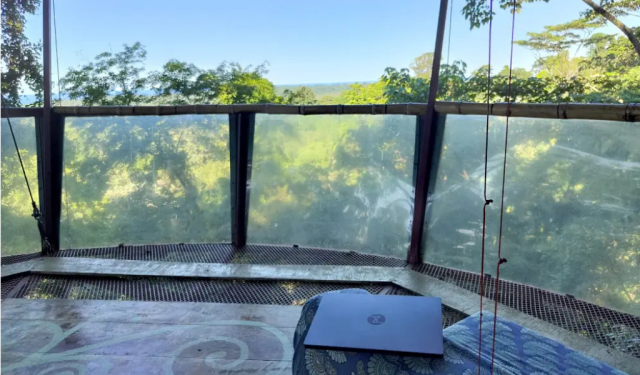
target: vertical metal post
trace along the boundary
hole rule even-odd
[[[43,103],[45,119],[51,108],[51,0],[42,0],[43,8],[43,81]]]
[[[51,28],[51,0],[42,0],[43,8],[43,114],[42,121],[40,125],[40,139],[41,143],[40,147],[43,163],[42,167],[43,189],[43,196],[41,208],[44,218],[44,223],[46,234],[50,237],[54,227],[54,214],[52,204],[53,200],[52,177],[52,146],[51,141],[52,137],[51,126]],[[54,249],[57,249],[53,243]]]
[[[419,167],[421,145],[422,141],[423,125],[425,121],[424,116],[416,116],[415,142],[414,145],[414,154],[413,175],[412,182],[414,189],[415,194],[415,189],[417,185],[418,167]]]
[[[441,0],[439,14],[431,78],[427,106],[427,110],[420,123],[422,127],[422,137],[419,150],[418,168],[415,189],[414,214],[412,223],[411,240],[407,260],[409,264],[415,264],[420,262],[420,251],[422,239],[429,183],[431,172],[435,141],[436,137],[436,120],[435,103],[438,89],[440,65],[441,59],[447,12],[448,0]]]
[[[50,143],[51,151],[51,161],[50,165],[51,171],[51,200],[48,206],[51,213],[51,223],[47,230],[48,237],[54,251],[60,250],[60,225],[62,206],[62,193],[63,179],[64,157],[64,138],[65,120],[64,116],[58,115],[52,112],[50,121],[51,135]]]
[[[43,117],[35,117],[35,132],[36,146],[37,168],[38,190],[38,205],[42,210],[44,206],[44,162],[43,143],[42,139],[43,131]]]
[[[230,114],[230,142],[231,164],[231,198],[232,242],[234,246],[241,247],[246,245],[250,189],[251,168],[253,149],[253,143],[255,124],[255,113]]]

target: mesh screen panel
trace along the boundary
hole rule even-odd
[[[358,265],[396,267],[402,267],[406,265],[405,261],[401,259],[360,253],[322,249],[258,245],[248,245],[242,248],[236,248],[230,244],[180,244],[172,245],[121,246],[114,248],[74,249],[59,251],[55,256],[62,257],[88,257],[93,258],[183,262],[208,263],[266,264],[287,265]]]
[[[384,288],[383,284],[302,283],[298,282],[228,280],[218,280],[148,277],[120,277],[100,278],[66,277],[43,275],[32,275],[16,294],[15,298],[40,299],[85,299],[108,300],[200,302],[293,305],[300,305],[313,296],[324,292],[357,287],[377,294]]]
[[[1,285],[1,299],[5,299],[11,292],[26,276],[22,275],[18,275],[20,276],[14,276],[3,279],[2,278]]]
[[[527,285],[500,280],[498,301],[503,304],[527,314],[618,350],[640,358],[640,317],[612,310],[579,300],[567,295],[562,295]],[[422,264],[414,267],[414,270],[479,294],[480,278],[479,274],[444,267],[431,264]],[[485,297],[495,299],[495,278],[488,278],[485,282]]]
[[[17,291],[13,297],[32,299],[87,299],[110,300],[149,301],[193,302],[238,303],[290,305],[301,305],[315,295],[330,291],[351,288],[360,288],[374,294],[384,293],[384,289],[388,289],[387,294],[398,295],[417,295],[406,289],[379,284],[355,284],[259,281],[190,279],[150,277],[128,277],[100,278],[66,277],[42,275],[32,275]],[[443,327],[445,328],[464,319],[466,315],[443,305]],[[11,291],[23,277],[18,277],[16,282],[11,281]],[[5,294],[3,282],[3,299]]]

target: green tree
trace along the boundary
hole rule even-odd
[[[1,88],[3,105],[10,106],[21,106],[20,96],[23,82],[35,93],[36,101],[31,105],[35,106],[42,105],[43,91],[43,85],[42,66],[40,60],[42,45],[38,42],[30,42],[24,33],[27,14],[35,14],[36,10],[40,4],[40,0],[7,0],[2,2],[1,8],[2,12],[1,21],[2,40],[1,53],[2,66],[1,79]]]
[[[512,69],[511,73],[512,77],[512,79],[527,79],[532,77],[532,73],[526,69],[517,67]],[[498,76],[508,77],[510,73],[510,69],[508,65],[505,65],[502,70],[498,73]]]
[[[114,54],[107,52],[102,53],[95,57],[95,61],[74,69],[70,69],[61,81],[61,85],[70,98],[76,100],[81,100],[83,105],[130,105],[143,103],[148,100],[142,93],[147,84],[147,79],[140,74],[144,71],[144,63],[147,53],[143,46],[138,42],[130,46],[125,44],[122,51]]]
[[[385,86],[385,82],[381,79],[380,81],[364,85],[359,83],[351,84],[349,90],[344,91],[341,95],[340,102],[346,104],[383,104],[388,101],[384,94]]]
[[[267,72],[265,63],[254,68],[250,67],[243,68],[238,63],[222,63],[215,69],[203,70],[192,64],[175,60],[171,60],[163,66],[161,71],[151,73],[149,80],[156,94],[155,100],[168,104],[222,104],[245,103],[278,103],[284,100],[275,93],[273,84],[263,77]]]
[[[635,51],[625,37],[599,33],[593,35],[585,41],[585,45],[589,50],[587,56],[582,63],[583,67],[593,70],[608,73],[619,73],[624,74],[636,67],[640,66],[640,62],[637,58]],[[640,27],[635,27],[635,32],[640,38]]]
[[[150,81],[158,99],[161,104],[183,105],[184,104],[202,104],[210,102],[205,99],[209,95],[219,93],[219,80],[215,79],[204,79],[209,77],[194,65],[176,60],[171,60],[163,66],[162,72],[153,72],[150,76]]]
[[[534,44],[540,42],[547,47],[552,46],[565,50],[567,46],[582,43],[581,39],[573,32],[600,27],[609,22],[618,28],[627,38],[636,52],[636,59],[640,59],[640,40],[632,28],[620,21],[621,17],[627,16],[640,9],[640,0],[601,0],[597,2],[592,0],[582,0],[589,8],[576,20],[556,26],[548,26],[546,33],[540,34],[542,41],[533,40]],[[489,6],[489,0],[467,0],[462,12],[469,22],[471,29],[479,27],[487,23],[492,15]],[[549,0],[516,0],[516,10],[520,11],[524,3],[549,2]],[[503,9],[512,9],[514,0],[499,0],[499,6]]]
[[[467,78],[466,76],[467,64],[461,61],[455,61],[451,64],[443,64],[440,69],[439,86],[437,100],[457,101],[470,101],[467,89]]]
[[[583,58],[577,57],[570,58],[568,50],[563,50],[556,54],[544,57],[539,57],[535,63],[533,69],[539,77],[541,76],[554,76],[569,79],[576,77],[581,74],[581,70],[584,60]]]
[[[427,102],[429,90],[429,80],[427,79],[416,77],[412,77],[407,69],[403,69],[397,70],[393,68],[387,68],[381,80],[385,85],[385,95],[389,103]]]
[[[314,104],[317,102],[315,94],[311,89],[305,86],[303,86],[293,91],[286,89],[283,94],[283,100],[285,104],[309,105]]]
[[[410,68],[413,72],[416,77],[426,79],[430,79],[432,70],[434,56],[432,52],[427,52],[415,58],[413,62],[411,63]]]
[[[254,68],[250,66],[243,68],[240,64],[234,63],[223,63],[216,69],[215,74],[220,77],[223,83],[221,86],[220,94],[217,98],[220,104],[234,104],[267,103],[278,103],[283,100],[275,92],[274,84],[264,77],[268,72],[266,63],[259,65]]]

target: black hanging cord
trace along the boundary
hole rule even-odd
[[[62,106],[60,78],[59,65],[58,40],[57,35],[57,30],[56,11],[55,0],[52,0],[52,13],[53,19],[55,48],[56,66],[57,76],[58,98],[58,106]],[[68,248],[71,248],[71,223],[69,210],[69,206],[68,193],[66,189],[63,189],[64,199],[64,204],[66,212]],[[63,178],[67,177],[66,176],[66,170],[67,169],[63,168]]]
[[[52,254],[52,248],[45,231],[42,214],[37,205],[33,197],[32,191],[30,186],[22,158],[19,149],[13,128],[10,119],[8,115],[8,110],[3,106],[7,115],[6,119],[9,126],[10,131],[23,174],[24,179],[27,187],[31,202],[33,210],[32,215],[36,221],[41,239],[43,249],[46,254]]]

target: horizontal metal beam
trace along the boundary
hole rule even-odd
[[[36,117],[42,117],[44,112],[43,107],[38,107],[36,108],[3,108],[0,112],[2,118],[15,118]]]
[[[320,105],[304,106],[265,104],[166,106],[134,106],[54,107],[53,111],[61,115],[83,117],[130,116],[164,116],[171,115],[253,113],[295,115],[421,115],[425,113],[426,104],[410,103],[409,104],[335,105]],[[576,103],[546,104],[512,103],[511,108],[511,117],[545,118],[552,119],[585,119],[636,122],[640,122],[640,103],[620,104],[580,104]],[[436,113],[467,115],[486,115],[487,105],[482,103],[450,102],[439,101],[435,105]],[[2,118],[39,117],[43,115],[43,108],[6,108],[1,111]],[[495,103],[491,105],[491,114],[497,116],[507,116],[507,103]]]
[[[512,103],[510,106],[510,117],[538,118],[557,119],[584,119],[635,122],[640,122],[640,103],[618,104],[593,104],[571,103],[560,103],[556,104],[548,103]],[[448,102],[436,102],[436,112],[448,114],[473,115],[481,115],[486,116],[487,112],[487,103]],[[490,115],[497,116],[507,116],[509,105],[506,103],[494,103],[490,105]]]
[[[71,116],[141,116],[148,116],[153,115],[160,116],[194,114],[221,114],[254,113],[292,115],[355,115],[359,114],[372,115],[409,115],[424,114],[427,104],[413,103],[406,104],[397,104],[347,105],[294,105],[260,104],[214,105],[154,106],[71,107],[56,107],[55,112]]]
[[[159,106],[134,106],[54,107],[53,112],[66,116],[89,117],[122,116],[159,116],[197,114],[207,115],[216,114],[251,113],[294,115],[424,115],[428,104],[418,103],[407,103],[405,104],[335,105],[287,105],[265,104]],[[585,119],[636,122],[640,121],[640,103],[620,104],[580,104],[576,103],[544,104],[512,103],[510,117],[544,118],[553,119]],[[487,105],[482,103],[450,102],[438,101],[435,105],[435,112],[443,114],[476,115],[487,115]],[[507,116],[507,103],[495,103],[490,106],[490,114],[496,116]]]

